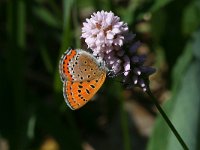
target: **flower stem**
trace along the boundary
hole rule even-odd
[[[186,144],[176,129],[168,117],[165,113],[163,109],[161,107],[157,100],[152,93],[150,89],[151,88],[147,88],[147,89],[146,93],[150,96],[157,108],[160,113],[170,128],[171,130],[174,134],[178,140],[179,142],[182,146],[184,150],[189,150]]]

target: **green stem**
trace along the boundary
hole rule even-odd
[[[158,110],[166,122],[170,128],[171,130],[174,134],[178,140],[179,142],[182,146],[184,150],[189,150],[186,144],[176,129],[168,117],[165,113],[163,109],[161,107],[157,100],[154,96],[149,88],[148,88],[146,92],[151,98],[156,106]]]

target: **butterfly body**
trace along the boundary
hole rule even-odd
[[[61,58],[59,67],[60,69],[60,73],[61,79],[63,83],[63,94],[66,102],[69,107],[74,110],[74,109],[78,109],[80,108],[88,102],[96,93],[105,81],[106,75],[108,69],[105,66],[104,62],[98,59],[91,54],[87,52],[80,49],[68,49],[65,53]]]

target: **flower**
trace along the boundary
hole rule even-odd
[[[109,69],[110,68],[115,74],[118,73],[121,69],[121,65],[122,61],[118,56],[118,55],[122,55],[123,51],[120,50],[120,47],[123,46],[124,40],[127,38],[131,38],[130,34],[128,34],[128,28],[127,24],[121,21],[119,17],[114,15],[111,11],[109,12],[103,11],[99,12],[99,10],[97,13],[93,13],[93,14],[90,19],[86,19],[86,22],[83,23],[82,32],[82,38],[85,38],[85,41],[88,46],[92,51],[93,55],[101,57],[106,63]],[[129,64],[127,63],[128,64],[124,67],[128,69],[127,65]]]
[[[90,19],[86,19],[86,22],[83,23],[82,32],[81,38],[84,38],[87,45],[92,51],[93,55],[97,56],[104,60],[112,75],[113,76],[123,75],[123,83],[128,87],[132,87],[133,85],[137,85],[141,87],[146,92],[148,84],[146,81],[149,75],[156,71],[155,69],[147,66],[143,66],[144,62],[146,58],[144,55],[137,55],[136,50],[142,43],[138,42],[133,43],[134,35],[135,34],[129,33],[127,24],[122,21],[121,22],[119,17],[114,15],[111,11],[109,12],[103,11],[99,11],[92,14]]]
[[[137,48],[142,44],[139,42],[135,42],[137,43],[133,43],[127,51],[128,51],[129,55],[126,55],[129,57],[130,61],[130,70],[126,75],[124,74],[123,82],[125,86],[131,88],[133,86],[138,86],[142,88],[144,92],[145,91],[146,91],[148,87],[148,81],[149,75],[153,74],[156,71],[155,68],[149,67],[150,66],[145,66],[143,65],[146,59],[146,55],[138,55],[137,52]]]
[[[114,16],[114,15],[111,11],[109,12],[102,11],[100,12],[98,11],[97,13],[93,13],[93,14],[90,19],[86,19],[86,22],[83,23],[82,32],[82,38],[85,38],[85,42],[87,43],[88,47],[92,49],[94,54],[96,55],[100,53],[101,53],[103,56],[105,52],[107,54],[109,53],[114,49],[116,49],[116,47],[120,47],[123,45],[124,35],[128,30],[128,28],[127,24],[122,22],[118,16]]]

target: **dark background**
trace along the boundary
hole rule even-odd
[[[200,81],[199,75],[200,71],[200,2],[197,0],[184,0],[180,1],[176,0],[132,0],[65,0],[61,1],[51,0],[1,0],[0,3],[0,150],[6,150],[10,149],[19,150],[57,150],[61,149],[76,150],[82,149],[87,150],[142,150],[146,149],[151,150],[173,150],[181,149],[180,145],[163,120],[159,115],[155,107],[147,95],[137,88],[127,90],[123,88],[117,79],[111,79],[107,78],[103,86],[91,102],[79,110],[75,111],[70,110],[65,104],[62,93],[62,85],[59,77],[58,64],[60,58],[64,51],[70,46],[77,48],[86,48],[85,42],[80,38],[82,23],[94,12],[101,10],[112,11],[121,18],[122,21],[127,22],[131,31],[136,34],[136,41],[139,40],[144,44],[137,50],[148,55],[146,65],[154,66],[157,70],[155,74],[151,76],[150,81],[151,88],[160,103],[164,103],[163,107],[190,149],[199,149],[200,129],[199,131],[200,119],[200,95],[199,91]]]

